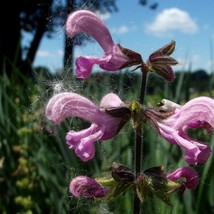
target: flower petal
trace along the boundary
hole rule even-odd
[[[211,150],[209,146],[202,142],[197,141],[193,139],[192,139],[185,133],[179,135],[175,132],[173,135],[174,139],[180,147],[181,146],[185,151],[185,159],[188,163],[193,164],[195,165],[199,163],[204,164],[207,160],[209,157],[211,153]]]
[[[115,94],[113,93],[109,93],[103,97],[100,103],[100,107],[104,109],[117,108],[118,108],[123,104],[122,100]]]
[[[171,180],[175,182],[181,178],[186,178],[186,180],[185,184],[188,189],[195,189],[197,186],[199,182],[199,177],[198,173],[194,170],[188,167],[181,167],[177,169],[171,173],[167,174],[166,177]]]
[[[52,114],[53,106],[58,99],[64,96],[66,96],[70,94],[71,93],[65,92],[63,93],[61,93],[57,94],[51,98],[47,104],[45,111],[45,114],[48,119],[51,120],[52,116]]]
[[[80,10],[70,14],[66,22],[65,28],[68,36],[73,37],[77,34],[80,33],[85,33],[91,36],[96,39],[105,52],[111,51],[114,44],[110,33],[108,29],[104,23],[97,15],[90,11],[86,10]]]
[[[92,69],[93,65],[98,63],[99,61],[99,59],[94,57],[80,57],[76,59],[76,77],[79,78],[88,78],[90,76]]]
[[[214,128],[214,100],[208,97],[198,97],[188,102],[183,106],[179,109],[177,109],[174,115],[164,120],[158,122],[159,129],[161,136],[171,143],[176,144],[180,146],[185,149],[185,159],[188,163],[192,164],[205,163],[209,157],[211,153],[211,149],[208,145],[204,143],[191,138],[187,135],[187,130],[191,128],[204,128],[209,130]]]
[[[92,122],[99,123],[100,119],[100,113],[102,114],[95,104],[86,98],[82,96],[75,93],[70,92],[70,93],[66,92],[65,93],[61,93],[54,96],[50,99],[47,105],[46,110],[46,115],[48,119],[52,120],[55,124],[59,124],[60,123],[64,120],[69,117],[79,117]]]
[[[105,127],[101,128],[94,124],[93,123],[90,127],[90,128],[77,132],[71,131],[67,134],[66,138],[66,142],[69,146],[69,149],[74,149],[76,154],[81,160],[85,162],[88,161],[94,157],[95,153],[95,149],[93,143],[99,140],[103,135],[105,131]]]
[[[69,146],[69,149],[76,149],[81,140],[82,139],[83,139],[95,133],[96,131],[97,133],[97,125],[95,124],[90,124],[92,125],[88,128],[80,131],[75,132],[77,131],[70,130],[67,134],[66,137],[66,142]]]
[[[175,127],[177,128],[181,128],[183,127],[187,128],[193,126],[195,123],[198,127],[202,127],[199,125],[202,124],[204,124],[204,122],[208,123],[213,129],[214,127],[214,99],[207,97],[197,97],[188,102],[183,106],[181,110],[178,118],[176,121]]]

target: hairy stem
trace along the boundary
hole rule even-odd
[[[144,103],[146,88],[147,77],[148,71],[146,66],[142,66],[141,68],[142,72],[142,76],[141,87],[140,102],[141,104],[145,104]]]
[[[142,134],[143,136],[142,124],[140,124],[136,127],[135,134],[135,148],[134,152],[135,162],[135,176],[137,177],[141,171],[142,154],[143,150],[143,141]],[[143,64],[141,68],[142,74],[141,88],[140,95],[140,104],[142,104],[143,105],[145,97],[146,85],[147,79],[147,75],[148,71],[146,67]],[[135,193],[134,200],[134,214],[140,214],[140,207],[141,203],[137,195]]]

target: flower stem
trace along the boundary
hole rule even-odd
[[[142,127],[142,123],[136,127],[135,134],[135,148],[134,152],[135,164],[135,175],[136,179],[137,177],[141,171],[141,166],[142,158],[143,146],[142,148],[143,143],[142,138],[143,132]],[[142,74],[141,86],[140,97],[140,104],[142,104],[143,105],[145,97],[146,85],[147,79],[147,75],[148,71],[146,67],[143,63],[141,68]],[[138,194],[135,194],[134,199],[134,214],[140,214],[140,207],[141,203],[137,195]]]
[[[143,64],[141,68],[142,73],[141,88],[140,100],[140,104],[142,104],[143,106],[144,102],[146,89],[146,85],[147,79],[148,70],[146,66],[146,65]]]

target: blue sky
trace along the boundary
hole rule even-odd
[[[187,69],[190,65],[192,70],[200,69],[204,69],[209,72],[214,69],[213,65],[212,54],[214,50],[214,1],[210,0],[159,0],[159,6],[154,10],[149,9],[149,7],[144,7],[139,4],[139,0],[116,0],[119,11],[117,12],[103,14],[101,17],[109,28],[115,43],[119,43],[124,47],[134,50],[142,54],[144,60],[146,60],[150,53],[173,40],[176,40],[176,49],[172,56],[179,61],[179,65],[174,70]],[[43,38],[42,42],[38,51],[34,65],[36,66],[41,65],[47,66],[52,71],[62,67],[63,47],[64,38],[62,25],[55,34],[52,39]],[[87,42],[87,44],[75,47],[75,56],[86,55],[98,56],[102,55],[103,51],[96,42]],[[149,0],[149,3],[153,3],[153,0]]]

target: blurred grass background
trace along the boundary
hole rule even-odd
[[[96,143],[96,157],[87,163],[81,162],[67,146],[64,139],[66,133],[70,128],[78,130],[87,124],[78,119],[69,119],[57,127],[53,127],[48,123],[45,129],[41,130],[45,121],[44,112],[45,104],[53,92],[70,91],[75,91],[97,102],[108,92],[118,93],[122,100],[129,102],[139,97],[140,75],[132,72],[104,73],[98,73],[86,80],[78,80],[66,73],[53,75],[49,74],[41,69],[35,71],[34,79],[27,78],[16,68],[9,79],[6,74],[0,77],[0,213],[55,213],[75,213],[98,213],[102,214],[115,213],[132,213],[132,193],[128,192],[112,201],[76,199],[71,196],[68,190],[69,181],[77,175],[85,175],[96,177],[108,175],[111,164],[114,160],[133,169],[133,156],[134,134],[130,124],[126,125],[114,139]],[[147,198],[142,207],[142,213],[175,214],[187,213],[189,214],[214,213],[214,158],[213,153],[205,165],[196,167],[201,176],[199,186],[193,191],[186,190],[183,195],[173,194],[172,198],[173,206],[168,206],[157,198]],[[146,100],[146,106],[155,104],[166,98],[181,104],[194,97],[203,95],[214,97],[214,90],[213,86],[214,74],[195,73],[188,71],[177,72],[174,83],[167,83],[153,74],[149,75]],[[180,148],[167,142],[159,137],[153,128],[147,123],[144,130],[143,158],[142,165],[143,169],[155,166],[164,165],[166,172],[170,172],[179,167],[186,165],[183,159],[183,154]],[[206,135],[201,129],[190,134],[203,141],[207,141],[213,151],[214,145],[214,134]],[[54,134],[50,133],[49,128]]]

